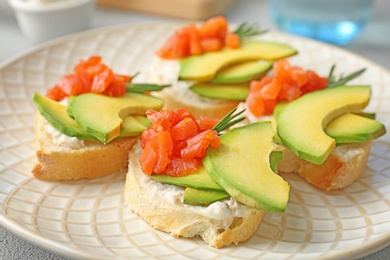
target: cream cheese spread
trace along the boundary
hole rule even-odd
[[[155,194],[156,197],[163,197],[165,201],[170,202],[168,203],[179,205],[183,205],[186,209],[195,213],[206,217],[215,219],[228,221],[232,221],[234,217],[244,217],[248,216],[253,209],[238,202],[232,198],[220,201],[215,202],[206,207],[207,206],[195,206],[183,204],[182,199],[183,201],[184,188],[179,186],[161,183],[152,179],[146,175],[141,172],[140,167],[138,160],[133,160],[137,162],[135,162],[135,167],[139,168],[134,172],[137,172],[137,178],[140,182],[142,186],[147,187],[149,192]],[[134,147],[135,150],[134,157],[139,158],[142,152],[139,141]]]
[[[68,136],[62,133],[54,127],[49,123],[47,123],[46,132],[51,138],[53,143],[53,145],[64,148],[74,149],[78,149],[82,148],[86,146],[83,140],[81,140],[76,137],[74,137]]]
[[[56,147],[63,149],[64,148],[74,149],[78,149],[86,147],[86,146],[83,140],[81,140],[76,137],[72,137],[62,133],[48,122],[46,119],[41,116],[40,120],[44,120],[41,125],[42,125],[42,130],[45,131],[48,136],[51,140],[53,145]],[[62,104],[66,106],[68,103],[68,98],[66,98],[58,102]]]

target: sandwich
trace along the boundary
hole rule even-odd
[[[275,147],[272,140],[274,133],[270,122],[260,122],[224,131],[242,119],[235,119],[240,113],[233,114],[235,110],[213,127],[208,119],[197,120],[187,109],[181,108],[176,110],[148,111],[147,115],[152,124],[142,135],[140,140],[136,143],[129,155],[129,169],[126,177],[124,195],[128,207],[153,227],[177,237],[200,237],[209,245],[218,248],[240,243],[250,238],[259,226],[266,212],[283,212],[287,205],[290,185],[274,172],[280,153],[272,155]]]
[[[283,157],[278,166],[279,173],[297,173],[314,186],[327,191],[344,188],[350,185],[361,176],[365,169],[372,141],[378,138],[386,133],[385,125],[375,120],[375,114],[363,111],[369,102],[371,95],[371,87],[367,85],[344,85],[350,80],[362,74],[365,69],[360,70],[347,76],[336,79],[333,74],[334,68],[333,66],[329,77],[322,77],[313,71],[304,69],[296,65],[292,65],[286,60],[280,60],[273,65],[273,74],[251,82],[251,90],[245,102],[239,107],[247,109],[247,117],[249,122],[261,121],[271,116],[277,136],[275,140],[283,152]]]
[[[35,134],[37,146],[36,154],[38,161],[32,170],[33,175],[40,179],[52,181],[67,180],[74,180],[86,178],[95,178],[118,172],[126,173],[128,164],[128,153],[141,134],[148,127],[149,123],[144,113],[149,109],[159,110],[163,103],[161,99],[142,93],[142,86],[131,84],[131,76],[115,74],[108,66],[104,64],[100,56],[93,56],[81,61],[74,68],[73,72],[63,76],[56,85],[49,89],[45,95],[35,93],[34,102],[38,110],[35,119]]]
[[[217,16],[206,21],[198,26],[191,24],[176,30],[157,51],[146,78],[148,82],[159,84],[168,84],[172,86],[156,93],[158,96],[164,99],[164,109],[173,110],[184,106],[192,112],[195,117],[208,116],[220,119],[245,99],[249,91],[249,82],[253,79],[261,78],[272,66],[273,61],[295,55],[298,51],[287,44],[256,39],[252,37],[266,32],[255,25],[241,24],[234,31],[230,31],[227,21],[223,16]]]

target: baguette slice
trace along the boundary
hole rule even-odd
[[[174,185],[160,183],[143,174],[140,169],[139,160],[142,151],[138,142],[129,155],[129,166],[125,184],[124,197],[129,208],[156,229],[166,232],[176,237],[183,237],[188,238],[200,236],[208,245],[219,248],[233,244],[237,244],[250,238],[257,229],[261,222],[265,212],[238,203],[232,199],[221,202],[215,202],[207,207],[186,205],[182,203],[184,189]]]
[[[308,182],[317,187],[327,191],[342,189],[350,185],[354,182],[361,176],[365,169],[371,146],[371,141],[338,145],[322,165],[317,165],[306,161],[298,157],[287,148],[283,148],[283,152],[282,159],[278,166],[279,173],[297,173]]]
[[[37,178],[50,181],[69,180],[76,180],[86,178],[95,178],[104,176],[109,174],[127,171],[128,161],[128,153],[138,138],[125,138],[111,142],[105,145],[101,143],[88,141],[81,141],[74,137],[66,137],[58,132],[53,136],[48,129],[53,128],[38,112],[35,117],[35,135],[38,148],[36,154],[38,159],[38,163],[34,167],[32,171],[33,175]],[[63,137],[75,144],[59,143]]]

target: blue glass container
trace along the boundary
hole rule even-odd
[[[374,0],[269,0],[271,14],[274,21],[281,30],[291,33],[311,38],[338,45],[345,45],[349,43],[359,35],[373,14],[374,6]]]

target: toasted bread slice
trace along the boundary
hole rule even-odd
[[[126,172],[128,164],[128,153],[138,138],[125,138],[105,144],[97,142],[85,141],[81,141],[74,137],[68,137],[55,130],[38,112],[35,118],[35,134],[37,146],[37,156],[38,162],[32,170],[33,175],[40,179],[52,181],[67,180],[76,180],[86,178],[95,178],[118,172]]]
[[[152,226],[157,229],[168,233],[176,237],[182,237],[189,238],[198,236],[211,246],[219,248],[233,244],[237,244],[250,238],[257,229],[261,222],[265,212],[240,204],[233,199],[212,203],[207,207],[186,205],[182,203],[184,188],[173,185],[160,183],[143,174],[140,168],[139,159],[142,150],[138,142],[134,147],[129,156],[129,165],[125,185],[124,196],[130,209]]]
[[[283,148],[283,155],[278,167],[279,172],[284,173],[297,173],[301,176],[308,182],[317,187],[327,191],[342,189],[350,185],[359,178],[365,169],[368,157],[370,153],[371,141],[367,141],[365,142],[354,143],[338,145],[322,165],[317,165],[304,160],[298,157],[287,148]]]

